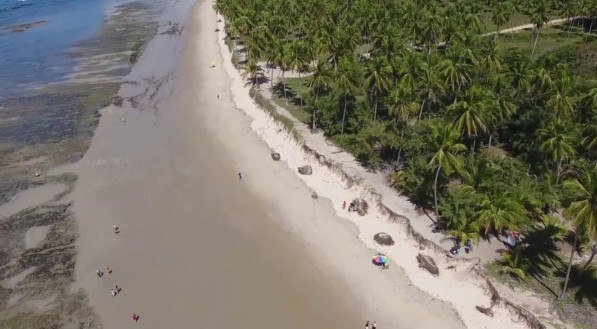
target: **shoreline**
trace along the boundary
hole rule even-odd
[[[355,238],[355,227],[339,219],[326,199],[312,199],[310,190],[290,169],[271,160],[267,146],[249,127],[248,117],[231,102],[231,81],[221,66],[222,58],[215,34],[216,17],[209,1],[201,1],[194,4],[184,26],[182,37],[159,34],[150,43],[128,79],[139,83],[123,85],[119,94],[124,101],[122,107],[110,106],[102,110],[102,118],[89,150],[79,163],[63,170],[76,172],[80,176],[73,197],[81,235],[78,243],[77,286],[87,288],[92,305],[107,328],[126,328],[131,312],[138,313],[145,328],[205,326],[211,328],[278,328],[281,322],[288,328],[322,327],[343,328],[362,325],[368,318],[388,328],[433,327],[462,328],[462,323],[450,308],[424,294],[408,282],[397,266],[383,272],[371,264],[371,251]],[[108,266],[115,272],[105,279],[96,278],[95,269]],[[176,71],[166,62],[158,60],[164,56],[183,59]],[[109,297],[108,290],[114,283],[123,288],[123,293],[115,298]],[[114,235],[111,225],[117,225],[122,233]],[[236,176],[237,171],[243,171],[242,183]],[[218,63],[216,68],[208,68],[211,61]]]
[[[225,55],[225,67],[236,83],[235,94],[237,106],[252,119],[251,127],[266,143],[271,150],[281,154],[281,161],[286,163],[291,170],[306,164],[313,167],[314,174],[310,176],[298,176],[318,195],[331,200],[338,216],[358,227],[360,241],[370,249],[378,249],[386,253],[402,267],[410,280],[423,291],[455,308],[467,327],[500,328],[507,326],[517,328],[540,328],[546,325],[565,327],[564,323],[549,309],[549,305],[538,296],[515,297],[513,291],[501,285],[497,289],[486,276],[475,259],[453,258],[434,241],[419,233],[409,217],[420,218],[411,203],[385,185],[379,193],[379,186],[386,183],[373,176],[364,177],[358,173],[366,171],[363,167],[355,168],[353,156],[336,161],[334,151],[342,149],[325,144],[325,138],[319,134],[299,140],[268,112],[258,106],[254,99],[249,97],[250,89],[244,82],[241,71],[233,66],[232,60],[233,56],[225,42],[225,18],[219,14],[221,22],[218,26],[221,52]],[[363,198],[371,205],[369,214],[363,217],[343,211],[341,205],[343,201],[349,201],[356,198]],[[440,277],[434,277],[424,269],[419,268],[416,258],[418,254],[432,256],[440,269]],[[379,232],[388,232],[398,243],[392,247],[382,247],[373,242],[373,235]],[[543,324],[533,314],[516,303],[530,302],[534,313],[538,314]],[[493,309],[493,317],[486,316],[475,309],[476,306]],[[352,163],[348,169],[343,168],[343,161]],[[367,218],[381,222],[368,222]],[[459,296],[467,296],[466,300]]]
[[[68,70],[70,79],[63,81],[46,80],[43,72],[36,76],[36,83],[26,85],[33,89],[3,98],[0,104],[0,153],[2,157],[0,164],[0,232],[3,237],[0,246],[0,327],[31,329],[75,325],[81,328],[97,328],[101,326],[94,311],[89,305],[87,292],[74,286],[79,219],[74,217],[72,192],[75,188],[78,177],[70,172],[61,172],[58,168],[71,166],[82,158],[88,149],[99,119],[99,110],[112,102],[112,98],[119,90],[122,77],[127,74],[132,66],[129,62],[127,52],[133,39],[142,44],[149,40],[155,23],[148,7],[138,2],[114,4],[93,33],[78,41],[64,52],[65,63],[78,62]],[[46,42],[57,35],[48,35]]]

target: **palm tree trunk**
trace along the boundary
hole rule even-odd
[[[585,36],[584,40],[586,43],[588,36],[590,36],[592,32],[593,25],[595,18],[591,17],[591,22],[588,34],[586,35]]]
[[[312,123],[312,131],[315,132],[316,126],[316,105],[317,95],[315,95],[315,101],[313,105]]]
[[[285,72],[283,68],[281,68],[282,72],[282,81],[281,81],[283,89],[283,93],[285,102],[285,105],[288,105],[287,96],[285,85],[284,78],[284,72]]]
[[[274,69],[270,64],[270,88],[273,88],[273,73]]]
[[[378,105],[378,98],[376,94],[376,97],[374,105],[374,121],[376,121],[376,117]]]
[[[571,34],[571,32],[575,19],[573,18],[572,20],[568,22],[569,24],[568,32],[567,34],[567,38],[565,39],[569,39],[569,38]]]
[[[422,115],[425,102],[425,100],[424,100],[421,105],[420,109],[419,118],[419,122],[422,118]]]
[[[563,159],[559,159],[557,166],[556,179],[555,185],[558,185],[561,174],[561,167]]]
[[[569,281],[573,258],[576,247],[578,237],[575,231],[574,234],[574,241],[573,243],[568,266],[564,284],[563,289],[559,297],[561,299],[563,298],[567,290]]]
[[[488,147],[491,147],[492,139],[493,135],[491,134],[490,134],[488,143]]]
[[[592,262],[594,258],[596,253],[597,253],[597,242],[592,248],[592,252],[590,257],[589,259],[584,266],[583,265],[582,271],[584,271],[589,267]]]
[[[299,96],[300,100],[300,106],[303,107],[303,100],[302,96]],[[300,68],[298,71],[298,76],[300,82],[301,75]],[[298,96],[298,93],[297,94]]]
[[[497,42],[500,29],[499,25],[497,28],[496,26],[496,32],[494,38],[494,43],[496,43]]]
[[[532,60],[535,51],[538,40],[540,34],[540,30],[538,30],[537,33],[534,44],[531,55],[530,59],[531,58]]]
[[[437,189],[437,183],[439,175],[441,169],[441,165],[438,165],[438,167],[436,171],[434,182],[434,196],[435,210],[438,215],[439,215],[438,208]]]
[[[346,95],[344,95],[344,100],[343,113],[342,120],[341,131],[341,135],[343,135],[344,128],[345,122],[346,113],[347,103]]]

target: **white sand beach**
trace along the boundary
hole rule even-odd
[[[283,162],[273,162],[270,157],[270,141],[257,129],[262,122],[285,143],[292,143],[272,120],[253,117],[256,109],[237,73],[231,65],[220,34],[216,33],[217,17],[209,1],[198,1],[185,16],[191,1],[179,1],[163,16],[164,22],[185,21],[182,35],[160,33],[152,40],[122,87],[123,106],[110,106],[104,109],[89,151],[77,165],[60,170],[73,170],[79,177],[74,194],[74,210],[79,223],[77,286],[87,289],[91,303],[105,328],[360,328],[366,320],[377,321],[379,328],[465,328],[452,305],[422,292],[407,277],[410,260],[397,259],[388,270],[381,270],[370,262],[375,251],[364,236],[370,232],[336,215],[338,197],[347,198],[353,191],[342,188],[326,191],[326,184],[337,184],[336,178],[315,167],[316,173],[305,181],[295,173],[295,160],[311,161],[291,144],[282,152]],[[113,298],[109,290],[117,285],[123,289]],[[130,320],[132,312],[140,316],[138,323]],[[322,189],[316,191],[320,198],[312,198],[313,187]],[[101,279],[96,274],[96,268],[105,271]],[[112,225],[118,225],[120,234],[113,233]],[[409,242],[396,235],[399,244]],[[358,219],[369,222],[372,217]]]

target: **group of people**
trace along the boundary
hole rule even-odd
[[[122,289],[117,285],[115,285],[115,287],[110,289],[110,292],[113,297],[114,297],[121,292]],[[96,269],[96,274],[97,274],[99,278],[102,278],[104,276],[104,272],[99,269]],[[106,271],[108,274],[109,276],[112,272],[112,271],[108,266],[106,269]]]
[[[365,328],[366,329],[376,329],[377,327],[377,325],[375,321],[374,322],[370,324],[370,321],[366,321]]]
[[[116,297],[122,290],[118,285],[115,285],[114,287],[110,289],[110,293],[112,297]],[[100,268],[96,269],[96,273],[99,278],[102,278],[105,274]],[[140,316],[135,313],[131,314],[131,318],[134,322],[138,322]],[[119,227],[115,225],[113,225],[113,233],[117,235],[118,234],[120,233]],[[112,274],[112,270],[110,267],[106,267],[106,271],[108,275],[108,276]]]

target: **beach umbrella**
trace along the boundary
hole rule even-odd
[[[373,263],[375,263],[377,265],[383,265],[387,263],[387,259],[388,260],[386,255],[379,253],[373,259]]]

